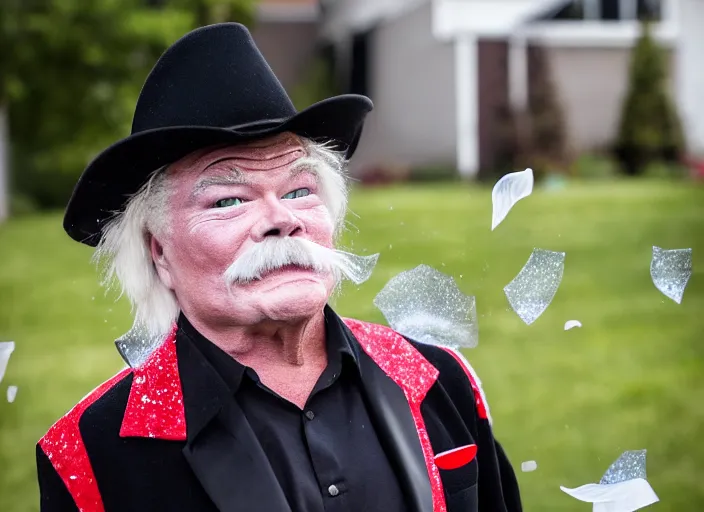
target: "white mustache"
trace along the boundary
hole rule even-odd
[[[232,263],[223,275],[229,286],[236,284],[245,284],[261,279],[264,274],[289,265],[293,265],[312,270],[322,274],[331,273],[337,284],[344,276],[359,285],[370,277],[379,255],[361,256],[325,247],[303,238],[297,237],[270,237],[252,246]]]

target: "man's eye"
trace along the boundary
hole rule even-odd
[[[237,206],[243,203],[243,200],[239,198],[224,198],[226,199],[221,199],[215,202],[214,205],[217,208],[222,208],[234,206]]]
[[[304,197],[309,195],[310,194],[310,190],[306,188],[301,188],[299,189],[298,189],[288,193],[281,198],[284,199],[294,199]]]

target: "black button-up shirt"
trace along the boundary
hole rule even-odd
[[[359,366],[355,352],[331,309],[325,308],[328,364],[314,388],[303,410],[280,396],[263,384],[253,369],[244,366],[199,334],[182,315],[178,324],[228,386],[256,435],[264,451],[293,512],[363,512],[367,511],[402,512],[406,509],[399,484],[368,415],[360,382]]]

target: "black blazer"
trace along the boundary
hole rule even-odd
[[[175,331],[142,367],[124,370],[91,393],[50,429],[36,446],[42,512],[166,512],[187,511],[210,512],[291,512],[256,436],[220,377],[182,335]],[[371,418],[407,498],[409,512],[518,512],[522,510],[515,474],[499,443],[494,439],[482,390],[468,364],[456,352],[407,340],[388,328],[334,317],[359,356],[364,393]],[[441,470],[434,462],[434,455],[471,444],[478,446],[474,460],[457,469]]]

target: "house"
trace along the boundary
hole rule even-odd
[[[702,55],[704,55],[704,0],[679,0],[677,16],[679,23],[679,39],[677,48],[676,85],[676,95],[678,102],[679,110],[687,136],[688,148],[692,156],[704,160],[704,66],[702,66]]]
[[[668,53],[671,88],[679,106],[692,153],[704,156],[704,68],[699,63],[704,50],[704,0],[319,0],[315,17],[295,22],[296,30],[307,35],[295,42],[274,44],[268,56],[276,73],[283,71],[284,81],[296,75],[293,54],[303,54],[303,48],[314,49],[328,57],[343,91],[368,95],[375,103],[353,163],[353,173],[373,166],[454,166],[467,178],[495,165],[501,128],[499,112],[509,106],[524,109],[533,78],[530,47],[542,47],[563,110],[571,147],[578,152],[607,147],[616,132],[622,98],[626,90],[630,51],[639,34],[638,17],[646,13],[658,18],[653,34]],[[274,31],[273,24],[278,23],[280,37],[284,37],[285,16],[267,23],[263,30]],[[279,0],[262,4],[291,5],[313,4],[302,0]]]
[[[320,21],[320,8],[317,0],[259,0],[257,5],[256,22],[252,29],[252,35],[261,51],[284,86],[289,92],[303,81],[317,52]]]

